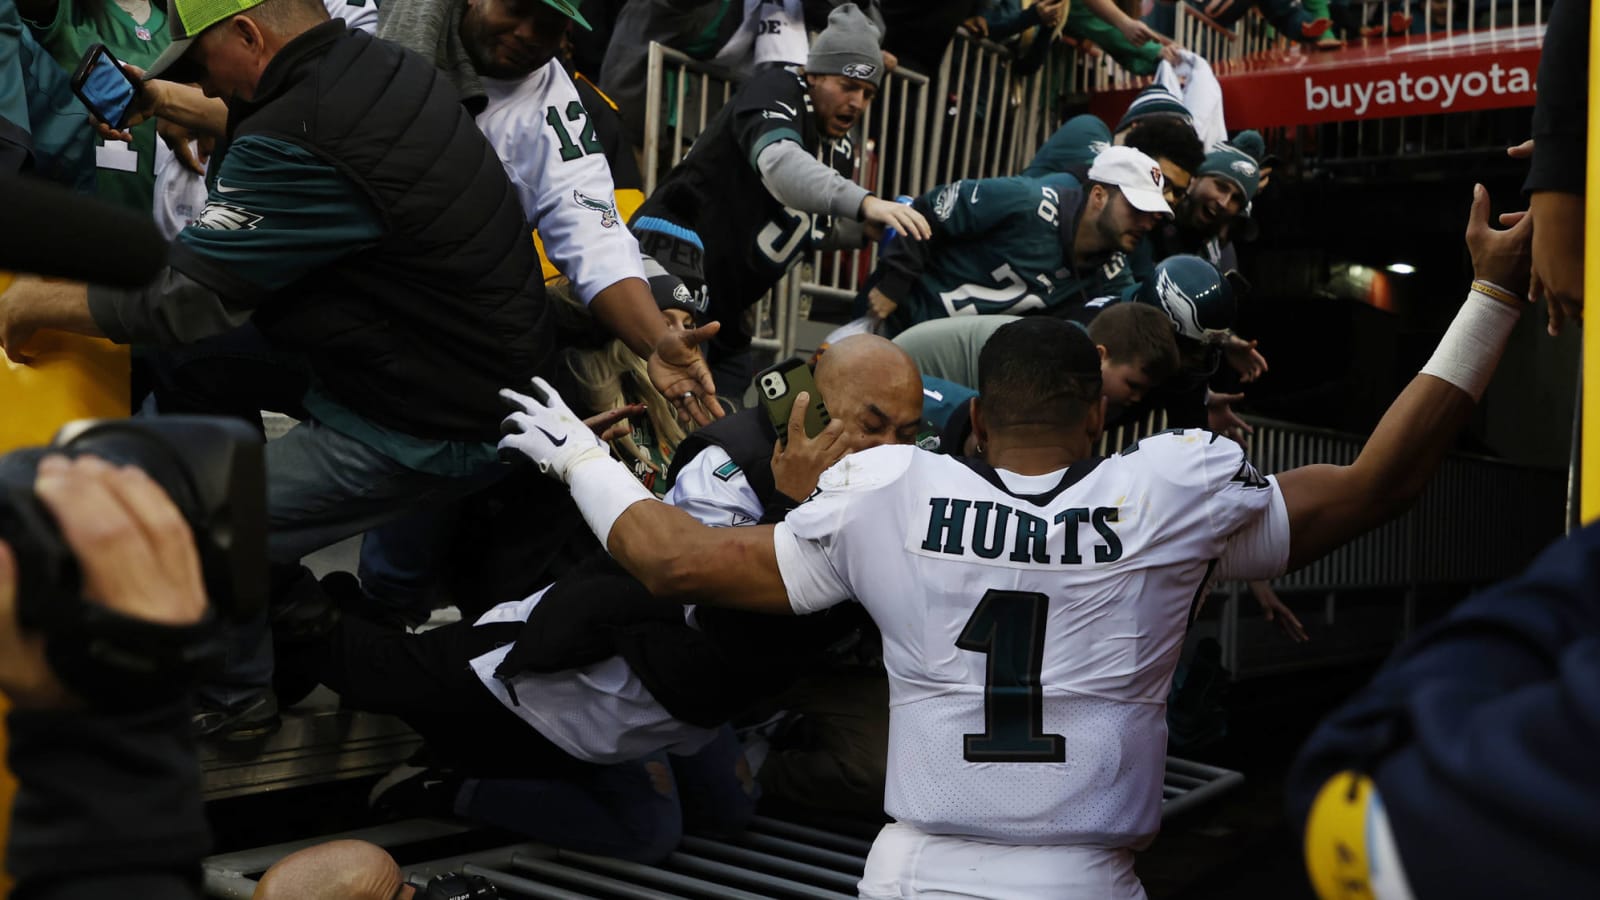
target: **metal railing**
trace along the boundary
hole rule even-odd
[[[1484,457],[1456,454],[1447,458],[1414,507],[1404,515],[1274,583],[1288,589],[1311,591],[1406,587],[1447,584],[1475,585],[1491,582],[1513,574],[1544,546],[1562,533],[1566,472],[1513,464]],[[1348,464],[1356,458],[1366,438],[1285,423],[1255,420],[1256,428],[1247,450],[1262,474],[1272,474],[1314,463]]]
[[[330,840],[345,838],[368,841],[394,851],[409,882],[424,882],[436,875],[457,871],[479,875],[498,885],[503,896],[568,900],[691,897],[722,900],[762,900],[773,897],[842,900],[855,898],[877,823],[848,821],[826,829],[757,815],[746,831],[726,838],[685,837],[677,850],[656,866],[525,843],[490,848],[416,863],[402,849],[439,841],[468,842],[475,830],[469,825],[433,819],[402,820],[387,825],[211,856],[203,863],[204,896],[226,900],[248,900],[261,873],[287,854]],[[1161,814],[1164,819],[1205,804],[1244,783],[1241,773],[1168,755],[1163,779]]]

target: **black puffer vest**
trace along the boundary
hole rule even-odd
[[[495,392],[502,387],[520,387],[543,368],[553,349],[538,257],[519,200],[498,159],[447,80],[422,56],[347,28],[337,18],[297,37],[279,52],[263,74],[253,103],[235,109],[230,121],[231,138],[259,135],[294,143],[335,166],[363,192],[387,229],[380,242],[316,271],[261,304],[254,321],[274,341],[307,353],[322,384],[337,400],[373,422],[422,438],[495,442],[503,410]]]

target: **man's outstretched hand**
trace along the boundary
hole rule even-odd
[[[713,322],[701,327],[690,329],[670,327],[663,333],[647,363],[650,378],[655,388],[677,408],[680,420],[703,426],[725,415],[717,399],[714,380],[700,348],[719,331],[720,323]]]
[[[566,482],[575,466],[591,459],[609,457],[609,450],[588,424],[575,415],[556,391],[542,378],[534,377],[529,395],[503,388],[499,393],[515,410],[501,423],[504,436],[498,445],[501,458],[512,461],[524,457],[536,464],[542,472]]]

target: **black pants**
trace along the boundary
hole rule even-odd
[[[314,667],[322,682],[340,694],[346,708],[396,715],[425,739],[440,764],[455,767],[474,777],[515,777],[582,774],[594,767],[568,755],[493,697],[470,667],[470,660],[516,640],[523,624],[517,621],[474,627],[467,620],[416,635],[383,628],[346,616],[324,642],[303,651],[300,663]]]

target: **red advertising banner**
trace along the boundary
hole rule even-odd
[[[1292,50],[1217,67],[1229,130],[1422,115],[1533,105],[1543,26],[1534,26],[1426,37],[1392,38],[1330,52]],[[1134,93],[1126,91],[1092,98],[1091,110],[1108,121],[1116,121]]]

